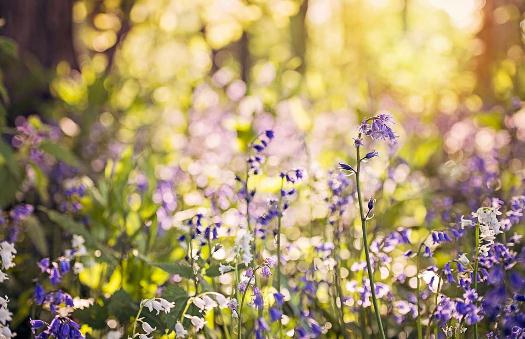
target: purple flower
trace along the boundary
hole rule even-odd
[[[34,210],[33,206],[28,204],[23,204],[15,206],[12,210],[11,209],[10,215],[14,222],[20,222],[24,220],[32,214]]]
[[[271,275],[271,271],[269,267],[267,266],[263,266],[261,270],[261,275],[266,278],[270,277]]]
[[[272,307],[269,309],[269,313],[271,321],[274,322],[280,320],[282,316],[282,312],[278,309],[274,307]]]
[[[35,303],[39,305],[43,304],[45,300],[46,296],[45,290],[44,289],[41,284],[37,283],[35,287],[34,294]]]
[[[383,113],[385,114],[380,114],[372,118],[366,120],[361,124],[360,129],[360,133],[369,136],[374,140],[383,140],[393,144],[397,142],[397,137],[393,131],[391,127],[394,123],[392,116],[387,113]]]
[[[282,306],[284,302],[284,295],[280,293],[276,292],[278,293],[274,293],[274,298],[277,305]]]
[[[254,295],[253,303],[256,308],[261,309],[264,307],[264,302],[262,294],[258,287],[254,287],[253,291]]]
[[[363,158],[363,160],[369,160],[373,158],[378,156],[379,154],[378,152],[374,150],[375,151],[371,151],[366,154]]]

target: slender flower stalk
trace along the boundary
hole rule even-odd
[[[475,226],[475,248],[474,267],[472,281],[473,279],[473,287],[475,292],[477,293],[478,269],[479,258],[480,236],[480,223],[478,222]],[[474,323],[474,338],[477,339],[478,337],[478,328],[477,323],[478,322]]]
[[[278,205],[277,228],[277,266],[276,271],[277,280],[276,285],[277,293],[281,294],[281,229],[283,209],[282,202],[283,204],[283,194],[282,194],[284,186],[285,179],[282,175],[281,180],[281,184],[279,194]],[[282,338],[282,323],[283,322],[279,321],[279,338]]]
[[[252,274],[246,284],[246,288],[243,292],[239,306],[238,328],[238,339],[242,339],[242,331],[241,327],[242,321],[242,314],[244,303],[245,298],[249,287],[252,281],[255,277],[257,272],[262,266],[259,266],[254,269]]]
[[[139,318],[144,306],[144,304],[145,303],[141,302],[139,308],[139,309],[136,316],[134,321],[132,333],[131,338],[134,338],[136,334],[136,329]]]
[[[421,300],[420,292],[421,294],[420,287],[420,278],[419,274],[420,270],[420,258],[422,247],[423,249],[424,242],[422,242],[419,247],[416,256],[416,262],[417,272],[416,277],[417,285],[416,289],[417,309],[417,335],[418,339],[422,339],[423,337],[423,333],[421,321]]]
[[[362,160],[360,156],[360,144],[356,142],[356,149],[357,165],[355,173],[356,177],[356,185],[362,230],[363,242],[365,253],[368,274],[375,316],[381,337],[384,339],[386,339],[386,335],[384,331],[377,300],[376,295],[374,279],[370,257],[369,248],[367,237],[366,221],[368,216],[364,212],[360,182],[360,176],[361,164]]]
[[[336,235],[334,240],[335,246],[334,250],[335,252],[335,256],[336,264],[334,268],[334,272],[335,272],[334,276],[336,291],[336,295],[339,300],[339,307],[337,307],[337,302],[335,306],[338,308],[339,317],[339,320],[342,334],[345,339],[348,338],[348,334],[347,334],[344,320],[343,299],[343,295],[340,278],[341,280],[340,263],[340,254],[339,256],[340,248],[340,241],[339,239],[341,235],[340,228],[340,224],[339,219],[336,225]]]

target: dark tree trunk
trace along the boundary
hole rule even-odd
[[[0,28],[0,34],[8,37],[15,41],[18,46],[19,60],[0,60],[0,64],[4,71],[5,81],[11,101],[9,112],[9,121],[15,115],[38,114],[40,106],[50,98],[49,83],[51,72],[59,62],[65,61],[74,69],[78,69],[78,63],[74,47],[72,14],[73,0],[0,0],[0,15],[6,23]]]

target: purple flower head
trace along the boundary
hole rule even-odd
[[[35,303],[38,305],[40,305],[44,303],[46,296],[45,290],[44,289],[41,284],[37,283],[35,287],[34,294]]]
[[[397,141],[397,136],[393,131],[391,126],[395,123],[391,115],[387,113],[383,113],[385,114],[380,114],[372,118],[366,120],[362,122],[359,129],[360,133],[361,133],[370,137],[374,140],[383,140],[391,144],[395,144]]]
[[[282,306],[284,302],[284,295],[280,293],[274,293],[274,298],[277,305]]]
[[[379,154],[376,150],[368,152],[365,156],[364,156],[362,160],[369,160],[373,158],[378,156]]]
[[[24,220],[32,214],[34,210],[34,206],[27,204],[22,204],[16,206],[11,210],[10,215],[13,220],[15,223],[20,222]]]
[[[254,295],[253,303],[256,308],[261,309],[264,307],[264,302],[262,294],[258,287],[254,287],[253,291]]]
[[[373,210],[375,202],[375,201],[376,200],[371,197],[368,202],[367,205],[369,211]]]
[[[57,285],[61,280],[61,275],[59,271],[58,265],[56,263],[52,263],[54,264],[52,268],[49,271],[49,276],[50,280],[53,285]]]
[[[269,309],[269,313],[271,321],[274,322],[280,320],[282,316],[282,312],[278,309],[274,307],[272,307]]]
[[[270,268],[267,266],[263,266],[261,270],[261,275],[266,278],[270,277],[272,273],[271,272]]]

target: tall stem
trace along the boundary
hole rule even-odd
[[[474,266],[473,277],[472,277],[474,289],[477,294],[478,271],[479,255],[479,248],[480,244],[479,237],[480,236],[479,223],[476,223],[475,230],[475,257]],[[476,322],[474,325],[474,338],[477,339],[478,337],[478,327]]]
[[[335,253],[334,258],[336,262],[334,269],[334,278],[335,282],[337,299],[339,299],[339,307],[337,304],[335,305],[338,309],[341,332],[344,338],[348,338],[348,333],[347,335],[344,319],[343,298],[343,294],[341,286],[341,276],[340,265],[339,263],[341,259],[339,254],[340,252],[340,238],[341,234],[340,229],[340,220],[339,217],[335,226],[336,228],[334,243],[335,247],[334,249]]]
[[[282,208],[282,201],[283,195],[282,193],[284,185],[284,176],[281,180],[281,184],[279,193],[278,208],[277,231],[277,284],[276,288],[278,293],[281,294],[281,235],[282,213],[283,213]],[[282,338],[282,323],[283,322],[279,321],[279,338]]]
[[[417,292],[416,296],[417,300],[417,331],[418,339],[422,339],[423,335],[423,333],[421,321],[421,311],[420,298],[421,300],[420,293],[420,279],[419,275],[420,271],[420,258],[421,250],[423,246],[424,243],[421,243],[418,249],[416,256],[416,260],[417,274],[416,278],[417,284]]]
[[[374,280],[370,257],[369,248],[367,237],[366,221],[366,217],[364,213],[361,190],[360,187],[360,171],[361,163],[360,150],[360,146],[356,145],[357,166],[356,173],[356,187],[358,198],[359,207],[362,230],[363,241],[363,245],[365,250],[365,254],[367,266],[367,270],[370,283],[370,287],[376,319],[381,337],[384,339],[386,339],[386,335],[384,331],[381,318],[376,296]]]
[[[141,301],[138,312],[135,318],[133,326],[132,334],[131,338],[134,338],[136,333],[136,329],[138,321],[139,318],[143,308],[143,304],[142,301]]]

